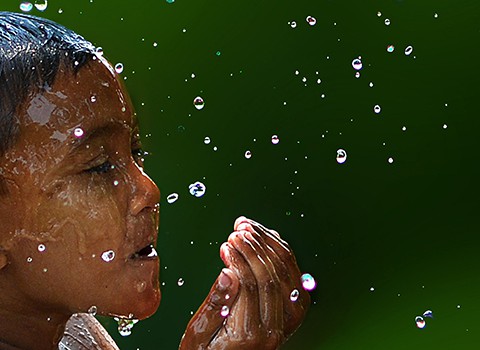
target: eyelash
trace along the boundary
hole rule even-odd
[[[109,170],[113,169],[114,166],[107,160],[101,164],[91,168],[87,169],[86,172],[92,174],[92,173],[101,174],[107,173]],[[137,163],[138,164],[142,166],[143,165],[144,157],[148,155],[148,152],[144,151],[144,150],[140,148],[138,149],[132,150],[132,155],[134,159]]]

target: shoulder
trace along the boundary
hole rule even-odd
[[[120,350],[114,341],[104,328],[95,317],[89,314],[79,313],[71,316],[66,325],[64,334],[59,344],[59,350]]]

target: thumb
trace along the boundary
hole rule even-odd
[[[206,349],[220,329],[228,316],[237,296],[239,288],[239,281],[235,273],[228,268],[224,268],[217,278],[208,295],[198,310],[190,321],[180,343],[179,350],[189,350]]]

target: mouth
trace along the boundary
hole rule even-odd
[[[152,260],[157,258],[158,257],[157,252],[154,247],[153,244],[148,244],[148,245],[140,249],[131,255],[130,255],[129,259],[132,260]]]

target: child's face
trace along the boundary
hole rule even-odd
[[[145,318],[155,312],[160,301],[160,292],[158,284],[159,262],[155,251],[148,248],[157,239],[159,190],[155,184],[142,170],[142,160],[137,155],[140,147],[137,123],[129,97],[119,79],[105,60],[96,59],[81,69],[77,75],[60,70],[54,84],[47,92],[30,95],[18,113],[20,121],[20,136],[15,145],[0,162],[0,168],[7,182],[9,193],[0,199],[0,244],[6,253],[9,263],[2,271],[3,275],[26,301],[52,312],[85,312],[92,306],[96,306],[99,313]]]

